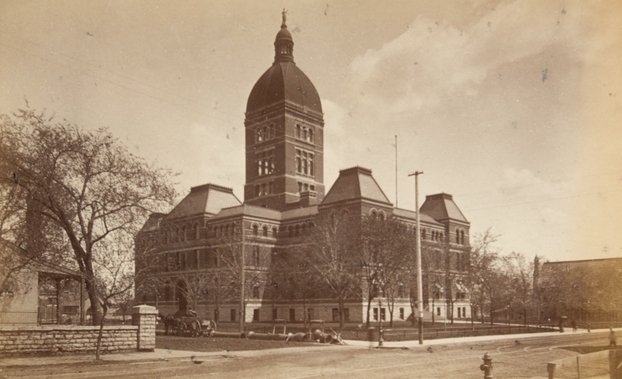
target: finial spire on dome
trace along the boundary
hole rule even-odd
[[[280,31],[277,34],[275,41],[275,62],[293,62],[293,47],[294,43],[291,34],[287,28],[286,20],[287,10],[284,8],[282,12],[282,23]]]

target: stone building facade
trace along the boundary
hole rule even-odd
[[[244,187],[244,201],[240,201],[230,188],[209,184],[193,187],[190,192],[169,214],[153,214],[136,240],[155,240],[163,242],[156,249],[161,258],[162,270],[154,275],[163,280],[156,290],[138,292],[136,300],[155,305],[164,313],[173,313],[188,307],[182,276],[202,274],[209,278],[195,307],[201,317],[232,322],[242,315],[247,322],[272,320],[276,318],[297,322],[307,319],[337,320],[336,301],[328,296],[319,296],[309,299],[274,297],[274,289],[266,278],[275,252],[298,244],[311,223],[320,214],[346,208],[363,217],[393,218],[414,227],[416,212],[394,207],[372,175],[372,170],[360,166],[341,170],[338,178],[327,193],[324,182],[324,122],[320,96],[311,81],[294,62],[294,43],[283,15],[283,22],[275,40],[275,61],[253,86],[248,99],[245,124],[246,183]],[[451,271],[459,275],[465,272],[468,260],[470,224],[449,194],[441,193],[427,197],[420,209],[422,245],[444,242],[451,257]],[[246,308],[241,312],[239,301],[219,290],[226,283],[214,281],[224,265],[220,253],[234,244],[243,254]],[[427,285],[424,300],[429,311],[442,316],[448,315],[444,292],[461,294],[453,303],[453,317],[470,317],[468,295],[459,283],[450,283],[458,288],[445,292],[442,285]],[[365,319],[367,302],[362,294],[347,300],[344,318],[351,322],[361,322]],[[411,314],[409,298],[400,298],[396,303],[396,319],[406,319]],[[379,318],[388,313],[377,307],[372,314]]]

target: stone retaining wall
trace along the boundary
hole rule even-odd
[[[61,353],[69,352],[80,353],[95,352],[99,330],[99,326],[51,325],[49,326],[0,326],[0,356]],[[155,347],[155,328],[157,312],[155,308],[144,305],[133,307],[132,325],[116,325],[104,326],[101,345],[101,352],[110,353],[126,351],[153,351]]]
[[[69,352],[95,352],[99,327],[91,326],[59,326],[10,327],[0,327],[0,356],[30,354],[43,354]],[[101,351],[106,352],[137,351],[138,326],[131,325],[125,326],[118,326],[104,326],[102,338]]]

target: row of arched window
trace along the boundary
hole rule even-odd
[[[255,134],[255,142],[257,143],[265,141],[270,140],[276,137],[276,128],[275,124],[271,124],[268,126],[260,126],[256,127]]]
[[[455,243],[457,244],[464,245],[465,243],[465,232],[464,230],[460,228],[456,228],[455,233]]]
[[[314,136],[314,131],[312,127],[309,127],[298,124],[296,124],[296,133],[295,135],[297,139],[303,140],[307,142],[314,143],[315,135]]]
[[[386,213],[382,210],[377,210],[374,208],[373,207],[370,211],[370,214],[371,218],[375,220],[378,219],[382,221],[386,220],[387,218]]]
[[[266,225],[264,225],[260,227],[258,224],[253,224],[252,227],[253,232],[253,236],[272,237],[276,237],[278,232],[278,228],[274,225],[271,229],[271,231],[269,234],[270,228]]]
[[[286,228],[289,237],[295,237],[306,234],[310,228],[316,226],[311,222],[306,222],[304,223],[295,225],[291,225]]]

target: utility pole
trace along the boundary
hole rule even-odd
[[[240,333],[244,333],[245,311],[245,250],[245,244],[244,221],[242,218],[241,225],[241,241],[240,245],[241,253],[241,269],[240,300],[240,315],[239,325]]]
[[[417,297],[419,320],[418,330],[419,338],[419,344],[423,344],[423,301],[422,278],[421,255],[421,243],[420,222],[420,218],[418,194],[418,176],[424,172],[417,171],[408,175],[411,176],[415,176],[415,197],[416,219],[416,249],[417,271]]]
[[[397,141],[397,135],[395,135],[395,189],[396,193],[395,204],[396,209],[398,206],[398,155],[397,148],[398,150]]]

